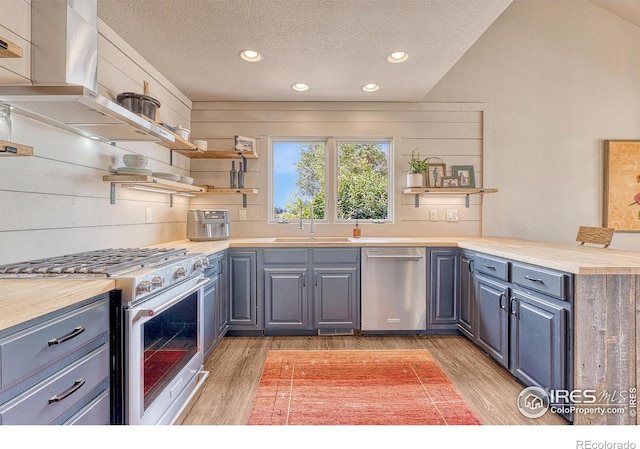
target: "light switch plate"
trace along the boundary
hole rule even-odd
[[[437,221],[438,218],[437,217],[438,214],[437,213],[438,211],[434,209],[430,210],[430,221]]]
[[[447,221],[450,222],[457,222],[459,217],[458,213],[458,209],[447,209]]]
[[[241,221],[245,221],[247,220],[246,209],[240,209],[238,213],[240,222]]]
[[[146,208],[145,211],[145,223],[152,223],[152,209],[150,208]]]

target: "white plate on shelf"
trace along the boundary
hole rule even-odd
[[[147,169],[142,168],[124,167],[120,167],[116,169],[116,170],[118,174],[133,174],[150,176],[152,173],[152,171]]]
[[[180,180],[180,175],[171,173],[153,172],[151,176],[155,177],[172,181],[176,182]]]

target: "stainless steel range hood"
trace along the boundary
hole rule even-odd
[[[32,0],[32,86],[0,86],[0,102],[12,105],[16,112],[87,137],[110,141],[133,140],[175,142],[175,136],[169,131],[147,119],[133,113],[111,100],[97,93],[97,45],[98,41],[97,20],[97,0]]]

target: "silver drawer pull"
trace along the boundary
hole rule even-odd
[[[48,346],[50,346],[60,344],[65,342],[71,339],[76,337],[85,331],[85,328],[82,326],[77,326],[77,327],[73,329],[73,331],[66,335],[62,337],[52,339],[48,341]]]
[[[524,278],[530,281],[542,284],[544,284],[544,281],[541,279],[537,278],[533,278],[528,275],[525,275]]]
[[[494,270],[496,269],[496,267],[492,265],[485,263],[481,264],[486,268]]]
[[[86,382],[84,379],[79,379],[74,382],[72,386],[65,391],[58,395],[55,395],[48,400],[49,404],[60,402],[68,397],[80,389]]]

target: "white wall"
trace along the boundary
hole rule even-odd
[[[120,143],[116,146],[91,140],[13,113],[12,122],[12,141],[33,147],[34,156],[25,157],[0,156],[0,264],[109,247],[123,247],[147,245],[184,238],[186,231],[186,214],[189,207],[188,198],[174,197],[173,208],[167,195],[116,188],[116,204],[110,205],[110,184],[101,179],[123,164],[122,156],[129,152],[147,155],[150,161],[148,167],[154,171],[176,173],[185,175],[189,173],[189,160],[175,153],[172,160],[169,150],[155,143]],[[125,91],[142,92],[143,80],[149,81],[151,93],[162,102],[163,119],[172,124],[189,123],[191,102],[138,54],[101,22],[99,48],[99,93],[114,99],[117,93]],[[145,223],[145,211],[148,207],[152,209],[152,224]]]
[[[608,139],[638,139],[640,135],[640,53],[637,49],[640,41],[640,29],[588,2],[574,1],[515,1],[426,97],[425,101],[476,101],[490,103],[492,112],[491,121],[485,125],[492,135],[487,143],[491,157],[485,161],[485,183],[500,188],[498,193],[485,201],[485,234],[572,243],[580,225],[601,226],[603,211],[603,140]],[[640,236],[636,233],[615,233],[612,247],[640,250]]]
[[[478,236],[482,234],[482,196],[471,197],[471,207],[465,208],[463,196],[421,197],[419,209],[414,207],[414,196],[402,195],[402,189],[406,184],[405,176],[412,151],[417,150],[422,157],[437,156],[443,160],[449,173],[452,165],[474,165],[477,185],[482,187],[483,177],[482,168],[484,105],[467,103],[375,103],[287,102],[235,103],[195,102],[192,111],[192,133],[195,138],[207,140],[209,149],[233,149],[233,135],[257,137],[260,155],[259,159],[249,159],[245,186],[259,189],[259,194],[248,196],[247,221],[239,221],[238,213],[242,206],[241,195],[208,196],[200,195],[190,201],[193,208],[229,208],[232,219],[232,235],[237,237],[260,236],[300,236],[306,233],[298,228],[298,223],[282,224],[268,224],[269,183],[268,144],[269,137],[358,137],[362,136],[392,138],[394,147],[393,176],[394,223],[390,224],[361,224],[363,236],[404,236],[427,235],[450,236]],[[192,174],[197,184],[228,188],[231,161],[216,159],[192,159],[191,164]],[[351,224],[316,223],[316,235],[321,236],[351,236]],[[448,208],[459,209],[459,223],[448,223],[445,219]],[[428,221],[431,208],[437,210],[438,222]]]

